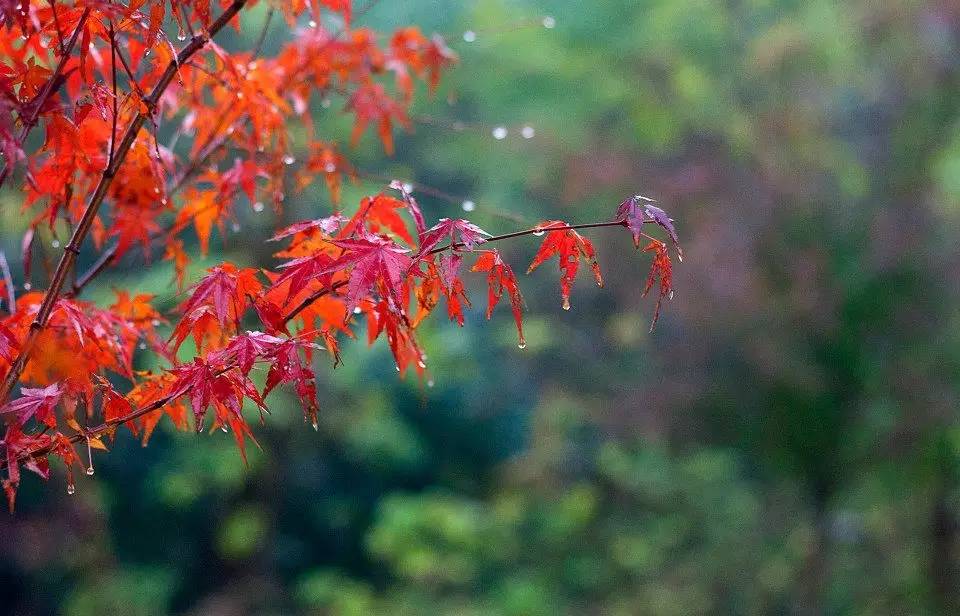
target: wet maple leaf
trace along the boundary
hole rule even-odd
[[[500,300],[504,292],[508,294],[518,333],[519,345],[522,349],[526,344],[522,326],[522,320],[523,300],[515,274],[508,264],[503,261],[497,250],[483,251],[478,258],[471,271],[487,271],[488,291],[488,305],[486,313],[487,320],[491,318],[493,310]]]
[[[451,245],[457,245],[469,251],[473,250],[476,245],[482,243],[491,235],[466,219],[458,219],[442,218],[433,227],[426,231],[421,239],[420,254],[425,254],[436,248],[441,241],[448,240]]]
[[[331,243],[345,250],[344,254],[318,273],[321,274],[335,273],[350,268],[345,300],[349,311],[355,308],[361,300],[379,285],[401,313],[405,304],[403,287],[412,259],[406,254],[410,251],[381,236],[365,234],[358,239],[336,240]]]
[[[366,197],[362,199],[360,207],[357,212],[343,227],[339,237],[348,237],[366,230],[374,234],[387,231],[398,237],[410,245],[414,245],[414,240],[407,227],[405,220],[399,215],[399,211],[408,207],[405,202],[381,193],[374,197]]]
[[[44,388],[23,388],[21,397],[7,403],[4,407],[0,408],[0,414],[13,413],[21,424],[33,417],[52,428],[57,424],[54,409],[64,395],[64,391],[60,383],[54,383]]]
[[[366,127],[372,122],[376,123],[378,133],[386,153],[391,156],[394,151],[392,132],[394,121],[405,127],[409,127],[410,122],[404,107],[388,95],[380,83],[369,83],[358,88],[351,97],[347,107],[355,113],[355,121],[351,136],[351,145],[356,146]]]
[[[562,306],[564,310],[568,310],[570,306],[569,298],[572,284],[578,271],[581,258],[589,262],[597,285],[603,287],[603,282],[592,242],[572,229],[564,229],[550,230],[551,227],[562,227],[567,225],[562,221],[546,221],[537,226],[547,232],[541,246],[527,270],[528,274],[554,256],[558,256],[559,260]]]
[[[658,240],[653,240],[644,248],[645,252],[649,251],[655,254],[643,293],[645,297],[655,283],[659,282],[659,289],[655,313],[651,323],[650,329],[652,333],[660,314],[662,302],[665,296],[671,300],[673,296],[672,281],[672,266],[666,244]]]
[[[663,210],[655,205],[656,201],[650,198],[640,195],[634,195],[625,200],[619,205],[616,216],[616,220],[623,221],[631,232],[634,240],[635,246],[639,249],[643,226],[647,222],[653,222],[666,230],[671,239],[678,254],[678,258],[682,261],[682,251],[673,221]]]
[[[240,318],[248,304],[248,298],[257,296],[262,289],[262,284],[259,280],[257,270],[250,268],[238,268],[229,262],[219,266],[208,269],[208,275],[195,285],[191,297],[181,305],[180,310],[184,315],[169,338],[174,341],[173,349],[177,349],[191,332],[198,341],[211,331],[213,319],[222,328],[231,322],[238,329]]]

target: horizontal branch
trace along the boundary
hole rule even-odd
[[[161,398],[120,417],[112,419],[73,435],[68,439],[70,443],[76,443],[98,436],[115,429],[121,425],[158,410],[184,394],[180,393]],[[491,243],[531,235],[537,235],[544,231],[571,230],[619,226],[625,226],[625,221],[609,221],[605,222],[539,227],[534,227],[487,238],[484,243]],[[348,281],[339,281],[308,296],[282,319],[283,325],[287,324],[317,300],[346,285]],[[52,444],[18,456],[18,464],[28,459],[41,457],[49,454],[54,447]],[[465,246],[461,241],[430,250],[430,255],[458,248]],[[226,365],[219,371],[220,375],[232,369],[237,365]],[[0,461],[0,470],[7,468],[7,461]]]

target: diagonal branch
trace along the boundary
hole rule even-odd
[[[203,47],[215,35],[243,8],[247,0],[235,0],[211,25],[207,33],[196,34],[170,63],[144,102],[147,110],[138,113],[127,128],[114,153],[114,157],[107,165],[59,261],[49,288],[46,293],[19,354],[11,366],[0,388],[0,403],[8,398],[24,369],[33,345],[40,332],[46,324],[62,290],[68,274],[75,263],[80,247],[88,234],[107,191],[149,115],[154,114],[160,98],[179,70],[179,65],[185,62]]]

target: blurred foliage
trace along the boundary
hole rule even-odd
[[[646,333],[652,303],[640,299],[646,257],[635,255],[627,235],[599,229],[595,237],[608,288],[577,285],[570,313],[561,310],[552,275],[543,271],[522,281],[529,309],[526,350],[519,351],[507,312],[485,323],[480,292],[464,329],[435,319],[422,333],[432,372],[430,385],[397,379],[385,349],[347,343],[343,367],[319,366],[322,418],[319,433],[303,427],[293,398],[279,399],[246,469],[226,436],[159,433],[145,450],[125,435],[73,497],[51,495],[57,484],[24,483],[15,516],[1,519],[0,604],[8,613],[377,614],[943,614],[960,612],[960,429],[957,419],[960,354],[956,236],[960,215],[960,6],[946,1],[644,0],[603,2],[508,0],[461,3],[422,1],[378,4],[363,20],[379,26],[413,23],[450,35],[462,63],[433,100],[422,96],[416,132],[398,137],[398,158],[385,161],[370,138],[351,154],[367,175],[411,179],[476,202],[471,218],[493,233],[547,217],[582,221],[611,216],[621,197],[638,192],[658,197],[678,220],[687,258],[677,272],[677,293],[653,334]],[[250,239],[267,237],[280,221],[251,213],[219,246],[223,257],[242,262],[268,261],[271,248]],[[110,283],[154,292],[165,289],[169,271],[131,266]],[[331,211],[323,188],[310,187],[283,215],[291,220]],[[459,214],[460,205],[419,193],[429,217]],[[512,244],[504,251],[519,268],[533,253],[533,244]],[[347,204],[383,183],[365,179],[344,192]],[[344,119],[320,114],[318,125],[345,135]],[[257,32],[263,13],[246,15],[243,32]],[[23,226],[6,202],[4,229]],[[491,137],[495,126],[508,128],[505,140]]]

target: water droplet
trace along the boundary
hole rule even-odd
[[[434,380],[431,379],[427,381],[427,387],[431,388],[434,387],[435,383]]]
[[[259,213],[264,211],[265,207],[263,203],[259,201],[258,201],[253,204],[253,209],[254,211]]]
[[[56,239],[54,239],[53,241],[52,239],[51,246],[54,248],[59,248],[61,244],[60,245],[60,241]]]
[[[471,212],[475,210],[476,204],[471,200],[463,200],[462,207],[463,211],[467,212]]]
[[[536,226],[532,232],[533,235],[539,237],[539,236],[543,236],[545,232],[542,228]]]
[[[177,39],[182,42],[183,41],[185,41],[187,37],[185,32],[181,29],[178,33],[177,35]]]
[[[221,431],[225,433],[228,433],[228,429],[226,425],[225,424],[221,426]]]
[[[535,129],[531,126],[527,125],[522,128],[521,134],[524,139],[532,139],[535,135]]]
[[[138,348],[141,350],[146,350],[147,348],[147,344],[143,342],[141,342],[140,344],[139,342]]]
[[[312,28],[316,28],[318,24],[317,23],[315,20],[310,20],[308,23],[309,27]]]
[[[395,368],[397,372],[401,372],[399,371],[401,370],[399,365],[395,365]]]
[[[417,362],[418,367],[422,369],[425,368],[426,368],[426,363],[423,361],[421,360]]]
[[[668,298],[669,300],[673,300],[674,298],[674,290],[671,290],[669,293]]]
[[[542,21],[543,26],[548,29],[553,29],[556,25],[556,21],[554,17],[550,16],[545,16]]]
[[[403,183],[402,187],[404,192],[409,193],[413,192],[414,188],[413,184],[409,183]]]
[[[498,140],[502,140],[506,138],[508,134],[508,129],[503,126],[497,126],[492,130],[492,134],[494,138]]]
[[[86,474],[89,476],[91,476],[95,474],[95,470],[93,466],[91,464],[86,470]]]
[[[476,34],[473,30],[468,30],[463,33],[463,40],[466,42],[471,43],[476,41]]]
[[[311,423],[312,428],[316,433],[319,429],[319,425],[317,420],[313,419]]]
[[[571,306],[570,301],[569,303],[569,298],[563,298],[562,309],[566,311],[570,310]]]
[[[145,57],[150,55],[151,53],[151,49],[147,49],[144,53],[144,55]]]
[[[362,311],[362,309],[358,306],[353,309],[353,313],[356,314],[360,314]]]
[[[527,345],[526,344],[525,340],[520,340],[520,341],[518,344],[518,348],[522,350],[523,349],[525,349]]]
[[[324,168],[325,172],[330,173],[331,173],[335,172],[337,168],[335,164],[331,162],[326,164]]]
[[[75,492],[75,485],[72,483],[68,483],[66,490],[67,494],[72,496]]]
[[[24,290],[29,291],[32,289],[32,284],[29,282],[25,282],[23,285]]]
[[[291,165],[295,162],[295,158],[291,155],[287,155],[283,157],[283,163],[287,165]]]
[[[231,227],[232,231],[236,233],[240,232],[241,228],[241,226],[238,222],[234,222]]]

